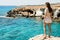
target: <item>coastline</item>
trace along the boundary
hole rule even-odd
[[[0,18],[17,18],[15,17],[10,17],[4,16],[0,16]],[[56,22],[60,22],[60,18],[58,19],[54,19],[53,17],[53,21]],[[40,17],[41,20],[44,20],[41,18],[43,17],[38,16],[33,17],[35,16],[30,16],[34,18],[37,17],[37,18]],[[18,16],[17,15],[17,17],[18,17]],[[26,16],[26,18],[27,18],[27,17]]]

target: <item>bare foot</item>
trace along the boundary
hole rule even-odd
[[[49,35],[48,38],[51,38]]]
[[[46,35],[43,35],[42,40],[46,39]]]

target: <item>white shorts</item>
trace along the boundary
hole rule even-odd
[[[52,23],[52,22],[51,18],[47,17],[45,19],[44,17],[44,22],[47,23]]]

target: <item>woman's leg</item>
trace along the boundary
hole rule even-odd
[[[51,29],[50,24],[49,22],[48,24],[48,37],[50,38]]]
[[[44,37],[46,37],[46,23],[44,21]]]
[[[45,20],[43,25],[44,27],[43,26],[44,32],[44,36],[43,34],[42,40],[46,39],[46,25]]]

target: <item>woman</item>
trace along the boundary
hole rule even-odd
[[[53,11],[51,7],[49,2],[46,2],[46,6],[44,14],[44,34],[43,39],[47,38],[46,37],[46,24],[48,24],[48,35],[49,33],[48,37],[50,38],[51,29],[50,26],[52,22],[52,15]]]

